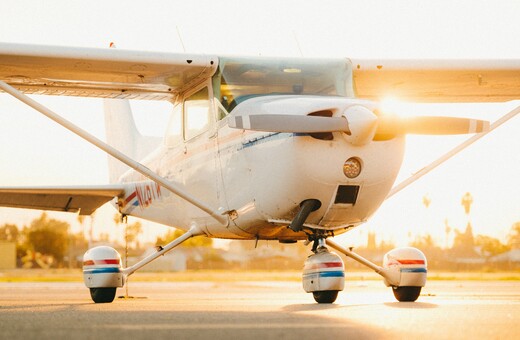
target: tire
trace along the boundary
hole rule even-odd
[[[92,300],[96,303],[110,303],[114,300],[116,293],[116,287],[111,287],[109,288],[90,288],[90,292]]]
[[[417,300],[420,295],[420,294],[422,287],[410,286],[404,286],[402,287],[393,287],[392,290],[395,297],[399,302],[413,302]]]
[[[313,292],[313,296],[316,302],[321,303],[328,303],[328,304],[332,303],[336,300],[339,291],[328,290],[330,291],[317,291]]]

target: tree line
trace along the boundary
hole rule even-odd
[[[73,260],[71,255],[77,255],[77,249],[86,250],[88,247],[88,242],[82,233],[71,233],[69,223],[51,218],[45,213],[42,213],[39,217],[33,220],[30,224],[20,229],[15,224],[5,224],[0,227],[0,240],[12,242],[16,243],[16,250],[17,266],[26,268],[39,267],[47,268],[52,267],[64,267],[66,263],[72,265]]]
[[[0,241],[6,241],[16,243],[16,251],[17,267],[30,268],[61,268],[65,267],[74,268],[82,266],[82,257],[91,245],[85,236],[83,232],[72,232],[71,226],[68,222],[50,218],[47,213],[43,212],[39,217],[31,221],[30,225],[19,228],[17,225],[8,223],[0,226]],[[140,247],[138,237],[142,230],[140,221],[127,225],[126,236],[128,242],[134,249]],[[97,242],[109,243],[109,235],[101,233]],[[78,221],[83,224],[83,216],[78,216]]]
[[[455,234],[452,245],[444,248],[434,242],[434,238],[428,234],[416,237],[409,245],[417,248],[424,252],[428,260],[428,267],[432,269],[449,270],[473,270],[516,269],[520,268],[520,263],[514,263],[494,261],[494,257],[516,249],[520,249],[520,222],[516,222],[512,226],[505,243],[496,238],[486,235],[474,235],[471,223],[468,223],[464,231],[454,230]],[[377,244],[375,240],[375,233],[369,233],[367,246],[356,248],[359,253],[375,260],[380,257],[385,253],[395,247],[392,243],[384,242]]]
[[[27,226],[20,228],[13,224],[5,224],[0,227],[0,240],[16,243],[17,261],[17,267],[34,268],[40,268],[81,267],[81,258],[90,245],[83,232],[72,233],[70,224],[64,221],[51,218],[44,212]],[[498,255],[505,253],[513,249],[520,249],[520,221],[512,225],[506,244],[497,239],[486,235],[474,235],[469,222],[464,233],[456,230],[453,245],[449,248],[443,248],[435,243],[431,235],[418,236],[410,245],[419,248],[426,254],[431,268],[446,269],[456,269],[461,264],[467,263],[479,258],[487,261]],[[141,252],[139,240],[139,235],[142,231],[142,226],[139,221],[126,226],[126,243],[130,248],[130,252],[125,251],[124,246],[119,246],[119,251],[124,255],[137,256]],[[369,233],[367,246],[355,248],[362,254],[377,261],[377,257],[394,247],[393,243],[383,241],[377,245],[375,239],[375,233]],[[211,248],[213,244],[212,239],[205,237],[194,237],[185,242],[181,247],[194,248]],[[183,234],[183,230],[171,229],[165,235],[157,237],[155,245],[164,245]],[[99,240],[109,242],[108,234],[101,234]],[[121,223],[121,219],[117,215],[113,218],[117,225]]]

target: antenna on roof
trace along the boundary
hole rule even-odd
[[[304,57],[304,55],[301,49],[301,47],[295,31],[293,30],[292,32],[297,46],[300,53],[300,56],[303,57]]]
[[[185,45],[184,45],[182,37],[180,33],[180,31],[178,27],[179,26],[176,26],[176,30],[181,44],[184,52],[186,53]]]

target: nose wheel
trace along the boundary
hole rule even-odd
[[[313,248],[313,254],[308,257],[304,264],[303,279],[303,286],[305,291],[313,294],[314,300],[318,303],[330,304],[336,301],[339,291],[343,291],[345,279],[344,265],[342,259],[336,254],[329,251],[325,244],[325,238],[320,238],[315,240]]]
[[[322,304],[329,304],[334,303],[337,298],[339,291],[335,290],[330,290],[328,291],[317,291],[313,292],[313,297],[316,302]]]
[[[92,300],[96,303],[110,303],[114,300],[116,293],[116,287],[110,287],[106,288],[104,287],[102,288],[90,288],[90,292]]]
[[[418,286],[404,286],[400,287],[392,287],[392,290],[395,297],[399,302],[413,302],[417,300],[420,295],[422,287]]]

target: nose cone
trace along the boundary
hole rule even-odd
[[[353,145],[359,146],[368,144],[373,138],[375,134],[377,126],[377,116],[372,111],[365,107],[360,105],[355,105],[348,108],[342,115],[347,119],[350,133],[345,133],[345,138]]]

